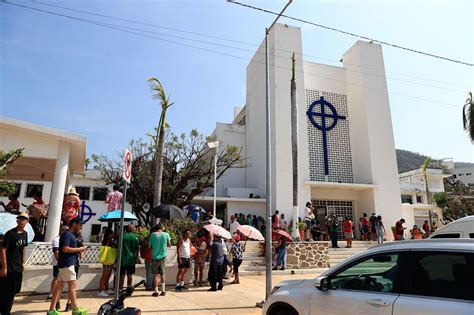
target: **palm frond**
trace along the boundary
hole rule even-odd
[[[422,162],[421,168],[423,173],[425,173],[428,165],[431,160],[431,157],[427,157],[423,163]]]
[[[463,127],[465,131],[467,131],[468,134],[471,141],[474,141],[474,102],[471,91],[465,104],[463,107]]]

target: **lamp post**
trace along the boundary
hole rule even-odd
[[[216,187],[217,181],[217,161],[218,155],[219,141],[215,141],[213,142],[208,142],[207,145],[209,149],[215,149],[214,164],[214,188],[213,207],[213,217],[216,218],[216,199],[217,185]]]
[[[269,61],[268,40],[268,36],[271,29],[283,13],[292,2],[292,0],[289,0],[270,26],[265,29],[265,89],[266,111],[266,220],[266,236],[265,234],[266,243],[266,299],[270,296],[272,285],[272,243],[271,214],[272,210],[271,171],[271,109],[269,91]]]

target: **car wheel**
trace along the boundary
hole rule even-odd
[[[269,310],[267,311],[267,315],[298,315],[298,312],[291,306],[285,303],[275,303],[275,304],[271,306]]]

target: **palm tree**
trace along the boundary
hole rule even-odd
[[[296,92],[295,69],[295,55],[293,52],[292,59],[292,70],[291,89],[290,93],[291,101],[291,131],[292,153],[292,159],[293,181],[293,213],[292,217],[293,223],[293,237],[298,235],[297,223],[298,223],[298,169],[298,116],[297,99]]]
[[[474,102],[472,94],[472,92],[470,92],[465,104],[463,107],[463,127],[468,133],[471,142],[474,142]]]
[[[426,170],[428,165],[431,160],[431,157],[427,157],[423,163],[422,162],[421,168],[425,183],[425,189],[427,201],[427,205],[431,203],[430,193],[429,191],[428,178]],[[431,210],[427,210],[429,211],[429,222],[431,228],[432,220]]]
[[[159,99],[161,107],[161,113],[159,122],[157,130],[157,134],[155,142],[155,172],[154,195],[154,207],[159,206],[161,203],[162,185],[163,164],[164,155],[163,157],[164,147],[165,132],[166,122],[166,110],[175,103],[170,103],[169,99],[166,95],[164,88],[159,80],[153,77],[152,77],[147,80],[149,83],[155,99]]]

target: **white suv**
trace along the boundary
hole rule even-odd
[[[453,239],[429,240],[393,242],[371,248],[362,253],[350,258],[324,273],[316,279],[284,281],[273,288],[272,293],[265,303],[263,310],[263,315],[287,315],[306,314],[329,315],[339,314],[350,315],[406,315],[431,314],[474,315],[474,239]]]

